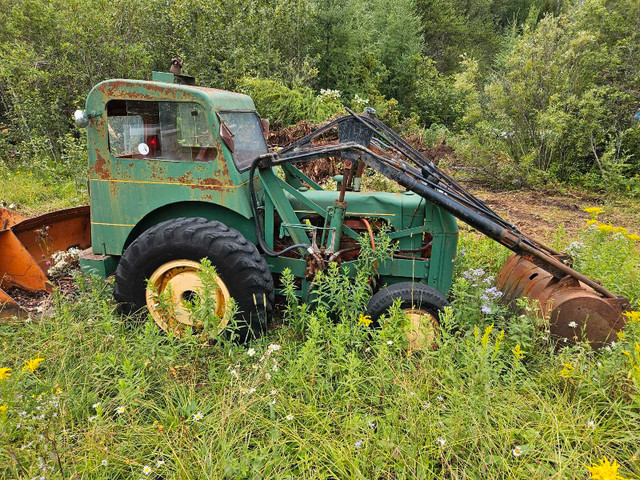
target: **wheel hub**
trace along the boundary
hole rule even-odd
[[[203,294],[213,297],[214,303],[214,312],[220,319],[217,335],[224,329],[228,322],[228,309],[231,297],[226,286],[220,277],[216,277],[216,287],[214,291],[203,292],[202,283],[199,274],[201,265],[193,260],[181,259],[168,262],[157,268],[150,277],[146,292],[146,301],[149,312],[156,323],[165,331],[180,335],[186,326],[190,327],[201,328],[201,323],[194,324],[190,307],[195,304],[196,299]]]

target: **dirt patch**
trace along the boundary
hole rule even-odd
[[[47,292],[41,291],[31,291],[22,289],[18,287],[11,287],[6,292],[18,305],[21,311],[19,315],[40,315],[47,310],[50,304],[51,295]],[[61,278],[54,280],[55,288],[67,298],[72,298],[77,290],[77,286],[74,280],[71,276],[66,276]]]
[[[583,208],[597,206],[603,208],[603,213],[599,215],[599,220],[604,223],[610,223],[617,226],[623,226],[633,233],[640,232],[640,218],[638,214],[638,208],[632,200],[621,199],[607,200],[590,193],[585,193],[574,191],[565,191],[561,192],[524,190],[514,191],[493,191],[467,185],[468,190],[484,201],[493,209],[507,220],[514,224],[524,233],[540,241],[547,242],[551,240],[553,233],[559,226],[563,226],[569,237],[573,236],[581,229],[585,227],[590,216]]]
[[[34,292],[23,290],[17,287],[14,287],[7,290],[7,294],[16,302],[23,312],[30,314],[36,314],[41,313],[43,309],[42,306],[49,296],[47,292],[40,291]]]

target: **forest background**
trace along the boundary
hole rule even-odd
[[[1,0],[0,21],[0,171],[24,171],[58,181],[66,175],[77,176],[86,161],[84,135],[73,126],[71,112],[82,107],[89,89],[106,78],[149,78],[152,70],[166,71],[173,55],[184,58],[184,73],[195,76],[201,85],[246,92],[253,97],[261,114],[279,128],[303,120],[320,123],[347,106],[361,112],[367,105],[375,108],[384,121],[430,145],[445,142],[455,149],[458,161],[490,183],[512,188],[559,183],[640,196],[640,121],[634,118],[640,107],[640,3],[636,0],[135,0]]]

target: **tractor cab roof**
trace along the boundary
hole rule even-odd
[[[252,99],[246,95],[219,89],[196,86],[192,77],[161,72],[153,72],[152,80],[111,79],[98,83],[88,95],[86,105],[87,111],[100,111],[109,100],[119,99],[149,101],[165,101],[198,102],[216,111],[233,110],[248,110],[255,111],[255,106]]]

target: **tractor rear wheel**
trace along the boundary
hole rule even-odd
[[[436,345],[436,337],[440,329],[439,320],[439,314],[448,304],[447,299],[435,288],[420,283],[408,282],[402,282],[380,289],[369,301],[367,307],[367,313],[376,324],[382,315],[387,314],[394,302],[400,299],[400,308],[404,313],[407,320],[406,335],[410,351],[415,351],[427,349],[434,349]]]
[[[201,259],[207,258],[215,268],[217,274],[215,291],[205,293],[212,296],[215,312],[220,320],[218,334],[227,326],[231,299],[236,303],[237,334],[241,342],[264,332],[273,308],[274,292],[273,280],[267,264],[254,245],[235,229],[228,227],[222,223],[201,218],[177,218],[157,224],[144,232],[130,244],[122,256],[116,271],[114,295],[123,312],[132,312],[146,307],[154,320],[162,329],[180,335],[186,327],[198,327],[191,318],[188,306],[202,288],[199,272]],[[167,299],[173,306],[171,315],[167,315],[157,298]]]

